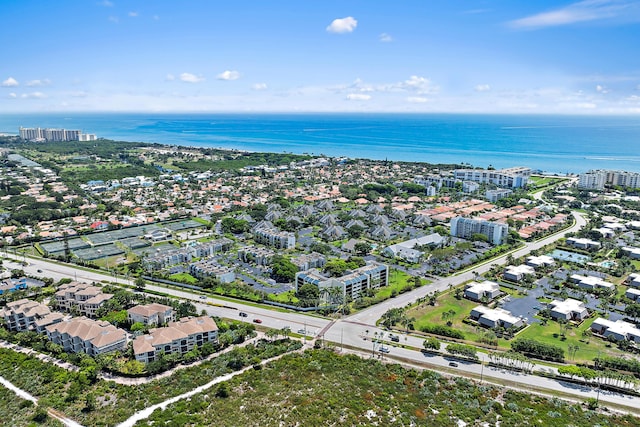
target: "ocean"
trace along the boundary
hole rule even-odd
[[[323,154],[328,156],[442,163],[468,163],[474,166],[499,168],[521,166],[552,173],[579,173],[591,169],[616,169],[640,172],[640,117],[584,116],[490,115],[426,114],[211,114],[99,113],[57,113],[53,114],[4,114],[0,116],[0,132],[17,134],[19,127],[53,127],[76,129],[110,139],[175,145],[235,149],[251,151]]]

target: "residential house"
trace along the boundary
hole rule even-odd
[[[602,318],[598,318],[592,323],[591,327],[592,331],[609,339],[610,338],[619,341],[625,340],[632,341],[636,343],[640,343],[640,330],[633,324],[622,320],[612,321]]]
[[[489,302],[502,294],[499,288],[499,284],[495,282],[489,281],[477,282],[473,281],[465,287],[464,293],[464,297],[473,301],[482,302],[480,301],[485,301]]]
[[[481,325],[494,329],[500,327],[507,329],[513,328],[517,329],[525,325],[522,318],[513,316],[509,311],[499,308],[493,309],[480,305],[471,310],[470,314],[470,318],[476,321]]]
[[[581,321],[588,317],[589,313],[583,302],[569,298],[568,298],[563,301],[555,300],[549,303],[550,313],[552,319],[556,320]]]
[[[504,280],[509,280],[515,282],[519,282],[524,279],[525,276],[535,276],[535,272],[534,268],[528,265],[524,265],[513,266],[511,265],[506,268],[503,274]]]

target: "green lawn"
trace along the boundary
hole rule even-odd
[[[376,294],[374,298],[386,299],[390,298],[394,292],[397,294],[401,293],[403,289],[414,286],[414,277],[404,272],[399,270],[391,269],[389,273],[389,285],[379,289]],[[422,278],[422,283],[425,284],[432,283],[428,280]]]
[[[549,344],[555,345],[565,350],[565,359],[569,362],[589,362],[599,355],[619,357],[626,353],[619,350],[614,346],[607,347],[608,342],[598,337],[583,337],[582,333],[590,327],[596,317],[594,317],[584,321],[578,328],[571,328],[567,331],[564,340],[561,336],[560,324],[554,321],[549,321],[545,327],[539,323],[533,323],[516,336],[520,337],[532,339]],[[577,345],[579,348],[574,357],[569,351],[569,345],[573,346]]]
[[[169,276],[169,279],[183,283],[191,284],[195,284],[198,283],[198,279],[194,278],[194,277],[187,273],[178,273]]]
[[[439,297],[435,306],[424,303],[409,310],[407,315],[416,319],[414,326],[417,331],[423,326],[430,325],[446,325],[447,320],[443,320],[442,314],[451,310],[456,314],[450,319],[452,323],[451,327],[464,333],[467,340],[475,340],[478,336],[475,326],[463,323],[463,321],[469,314],[472,309],[478,305],[478,303],[462,298],[461,300],[456,299],[453,293],[449,292]]]

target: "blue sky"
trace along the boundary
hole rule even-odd
[[[289,0],[220,1],[108,0],[62,1],[23,0],[0,2],[2,57],[0,64],[0,112],[93,111],[216,111],[344,111],[577,114],[640,114],[640,1],[624,0],[547,1],[495,0],[393,0],[325,0],[319,1]]]

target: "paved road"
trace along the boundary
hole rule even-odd
[[[231,302],[211,297],[205,299],[186,291],[161,287],[147,284],[148,289],[164,292],[180,298],[188,299],[195,303],[199,310],[205,309],[210,315],[249,321],[256,319],[262,320],[262,326],[279,329],[289,326],[293,332],[305,329],[310,338],[323,330],[323,339],[337,344],[355,348],[362,352],[380,353],[378,345],[372,342],[372,337],[384,337],[388,341],[388,332],[376,327],[376,322],[384,312],[393,307],[402,307],[432,292],[448,289],[449,285],[456,285],[472,279],[474,274],[471,271],[441,279],[427,285],[335,322],[325,319],[299,313],[286,312],[251,306],[238,302]],[[595,396],[597,392],[591,388],[548,379],[534,375],[518,374],[509,371],[472,364],[458,362],[458,367],[453,371],[479,375],[482,369],[484,378],[494,378],[511,381],[523,388],[533,385],[552,391],[557,391],[583,398]],[[45,260],[27,258],[28,266],[22,267],[18,264],[5,261],[5,265],[10,268],[23,268],[28,274],[49,276],[56,280],[63,278],[75,278],[79,280],[102,282],[111,282],[115,281],[113,276],[93,271],[78,270],[72,266],[62,265]],[[450,360],[441,356],[426,356],[420,352],[406,348],[393,347],[393,342],[387,341],[384,345],[390,348],[390,356],[400,356],[404,359],[419,364],[427,362],[432,366],[452,371],[448,364]],[[529,243],[523,248],[513,253],[513,257],[519,257],[553,242],[568,233],[576,231],[587,223],[579,213],[574,213],[576,224],[564,231],[536,242]],[[600,401],[640,408],[640,398],[610,393],[600,392]],[[399,343],[421,349],[423,340],[418,337],[401,335]],[[472,270],[478,273],[484,273],[493,265],[506,263],[507,254],[495,260]],[[120,276],[116,279],[118,283],[131,283]],[[241,310],[249,315],[244,319],[239,316]],[[538,365],[535,369],[550,369]],[[13,258],[13,254],[6,255]]]
[[[347,317],[350,321],[373,325],[379,320],[383,313],[392,308],[403,307],[411,303],[436,291],[440,292],[447,289],[451,286],[455,286],[474,279],[474,272],[480,274],[487,272],[494,265],[502,265],[506,264],[509,253],[480,266],[473,267],[473,270],[443,278],[435,281],[430,284],[400,295]],[[575,232],[582,228],[586,223],[586,221],[582,214],[574,212],[575,224],[569,228],[563,231],[538,241],[526,243],[524,247],[510,254],[515,258],[527,255],[532,251],[543,247],[555,241],[569,233]]]

